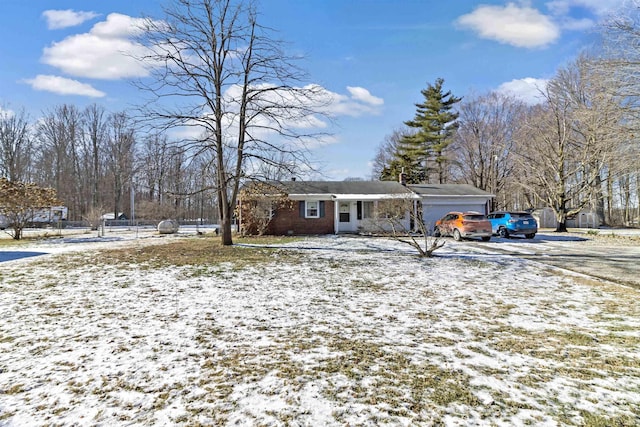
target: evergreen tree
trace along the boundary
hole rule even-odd
[[[447,161],[446,150],[453,140],[453,136],[458,126],[457,119],[459,114],[453,110],[454,106],[463,99],[452,95],[451,91],[443,92],[444,79],[438,78],[433,85],[429,84],[426,89],[420,90],[425,101],[415,104],[417,110],[414,119],[404,123],[417,131],[403,137],[399,144],[396,158],[409,164],[420,165],[422,169],[421,173],[407,173],[407,176],[421,176],[428,182],[430,174],[429,162],[435,162],[437,168],[438,182],[443,183],[446,179],[446,165]]]
[[[396,152],[394,157],[383,169],[378,179],[385,181],[389,181],[398,180],[402,172],[406,183],[411,184],[419,183],[425,181],[424,171],[420,164],[412,161],[408,156]]]

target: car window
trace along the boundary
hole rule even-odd
[[[474,214],[467,214],[469,215],[464,215],[464,219],[471,220],[482,220],[484,219],[484,215]]]
[[[512,218],[517,219],[530,219],[532,218],[531,214],[527,213],[523,213],[517,212],[516,213],[512,213],[510,214]]]

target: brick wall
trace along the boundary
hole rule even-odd
[[[291,209],[279,209],[270,224],[267,233],[274,235],[285,235],[289,234],[298,235],[330,234],[334,234],[334,215],[335,209],[333,201],[324,201],[324,217],[318,218],[305,218],[300,216],[299,205],[296,200]]]

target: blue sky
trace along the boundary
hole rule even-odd
[[[292,52],[305,54],[303,66],[309,73],[311,82],[319,84],[334,96],[332,137],[313,149],[313,155],[323,168],[323,178],[340,180],[349,177],[370,178],[370,163],[383,139],[415,114],[414,103],[421,101],[420,90],[440,77],[445,81],[444,87],[458,97],[493,90],[507,90],[531,102],[538,87],[595,40],[597,24],[610,13],[620,10],[625,0],[468,1],[464,0],[263,0],[261,6],[262,23],[277,30]],[[81,107],[93,103],[101,104],[110,111],[126,111],[136,100],[136,90],[126,81],[130,77],[140,77],[142,72],[122,51],[131,47],[130,29],[136,18],[145,15],[161,17],[158,0],[28,0],[0,0],[0,109],[11,111],[25,109],[34,120],[57,105],[68,103]]]

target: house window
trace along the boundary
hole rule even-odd
[[[362,202],[362,217],[363,219],[367,219],[374,218],[374,202],[372,201],[366,201]]]
[[[319,202],[317,201],[306,201],[305,217],[308,218],[319,218]]]
[[[392,201],[387,200],[379,202],[378,207],[379,211],[378,213],[380,218],[393,219],[400,219],[404,218],[408,208],[405,201],[402,200]]]

